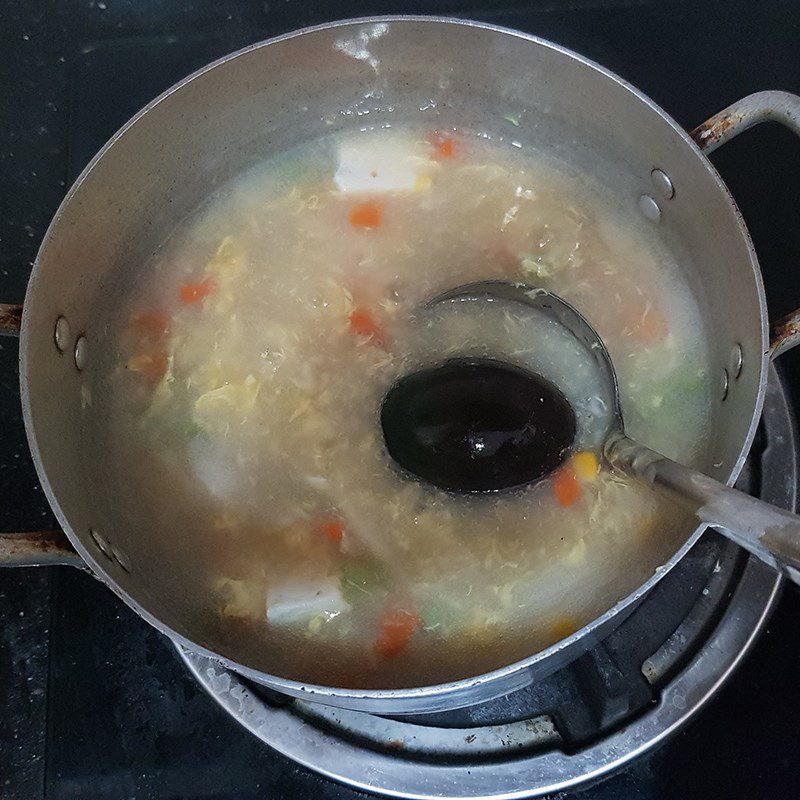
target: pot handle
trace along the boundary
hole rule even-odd
[[[0,567],[19,567],[63,565],[86,569],[86,564],[74,549],[63,531],[57,530],[18,533],[10,532],[0,532]]]
[[[10,304],[0,303],[0,334],[15,336],[19,335],[21,323],[23,306],[20,304]]]
[[[66,535],[60,529],[34,532],[0,532],[0,567],[68,565],[85,569],[85,563],[71,545]],[[0,335],[19,336],[23,305],[19,304],[8,304],[0,303]]]
[[[767,121],[778,122],[800,136],[800,97],[784,91],[771,90],[758,92],[744,97],[716,114],[694,129],[690,135],[704,154],[708,155],[739,134],[760,123]],[[800,308],[771,324],[770,329],[770,358],[775,358],[800,343]]]

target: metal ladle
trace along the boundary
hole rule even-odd
[[[711,526],[770,565],[787,575],[794,582],[800,584],[800,517],[729,487],[696,470],[676,462],[632,440],[625,434],[616,373],[607,349],[596,331],[578,311],[558,296],[546,290],[523,284],[500,281],[482,281],[457,287],[433,298],[426,303],[427,309],[445,303],[496,300],[516,302],[539,314],[546,316],[569,331],[595,361],[604,384],[598,388],[601,397],[611,403],[613,413],[602,437],[604,457],[611,466],[670,496],[702,522]]]

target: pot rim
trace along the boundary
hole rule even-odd
[[[31,324],[31,303],[25,302],[20,335],[20,383],[23,418],[32,458],[44,492],[59,523],[76,550],[94,574],[142,618],[173,641],[188,649],[214,659],[248,679],[295,697],[355,707],[357,702],[367,710],[386,709],[398,701],[413,701],[415,711],[425,708],[425,699],[457,697],[470,689],[510,677],[560,654],[582,638],[589,636],[626,609],[636,604],[690,549],[708,526],[701,523],[687,538],[683,545],[641,585],[602,614],[569,636],[527,657],[482,674],[443,683],[398,689],[351,689],[313,684],[264,673],[239,663],[193,641],[166,625],[119,586],[72,528],[47,477],[37,442],[28,386],[28,341]],[[65,209],[95,166],[122,136],[149,111],[189,83],[215,68],[258,49],[320,31],[369,25],[409,22],[454,25],[477,28],[521,39],[571,58],[600,73],[626,90],[660,116],[698,157],[728,200],[745,244],[757,289],[761,320],[761,359],[757,397],[748,431],[726,482],[732,486],[740,473],[754,438],[763,408],[769,352],[766,299],[761,272],[751,238],[733,197],[714,166],[685,129],[646,95],[612,71],[570,49],[528,33],[480,21],[433,15],[379,15],[338,20],[305,27],[249,45],[213,61],[190,74],[154,98],[113,134],[82,171],[61,202],[46,232],[31,271],[26,292],[26,299],[34,287],[42,257]]]

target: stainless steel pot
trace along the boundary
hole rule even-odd
[[[145,259],[171,228],[218,184],[269,153],[305,137],[401,117],[435,126],[438,119],[494,128],[509,116],[520,122],[513,135],[524,145],[547,149],[596,175],[614,189],[634,214],[644,214],[686,267],[688,281],[704,306],[717,385],[710,445],[699,468],[731,484],[741,470],[762,410],[769,359],[799,341],[800,312],[774,326],[772,341],[757,257],[735,203],[706,155],[744,129],[769,118],[800,132],[800,98],[780,92],[762,92],[743,99],[688,134],[645,96],[602,67],[564,49],[531,36],[482,24],[434,18],[389,17],[351,21],[311,28],[244,49],[192,75],[151,103],[110,140],[73,185],[47,232],[32,273],[22,315],[20,369],[23,410],[31,450],[44,489],[73,550],[55,534],[5,535],[0,540],[0,559],[7,564],[81,563],[157,629],[189,648],[219,658],[226,666],[278,691],[352,709],[400,714],[466,705],[517,689],[571,660],[624,619],[663,574],[683,556],[703,530],[694,530],[675,553],[653,552],[653,559],[619,580],[626,596],[612,607],[597,607],[595,621],[553,647],[490,673],[449,684],[385,691],[312,686],[272,675],[208,638],[195,612],[171,602],[162,590],[170,576],[139,568],[136,532],[103,508],[96,486],[103,464],[81,421],[82,373],[105,336],[96,313],[124,293],[130,265]],[[14,328],[14,308],[3,307],[5,327]]]

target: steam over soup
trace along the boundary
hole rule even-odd
[[[109,320],[116,345],[92,366],[86,411],[108,456],[108,498],[149,546],[138,571],[167,564],[175,582],[151,590],[178,608],[202,608],[207,646],[222,650],[233,643],[254,667],[282,676],[332,685],[388,688],[434,683],[473,675],[519,659],[571,633],[635,588],[644,562],[653,570],[687,534],[686,523],[665,500],[607,469],[600,461],[598,428],[609,408],[595,393],[594,371],[568,339],[503,303],[446,307],[421,316],[419,306],[438,292],[472,281],[499,278],[554,290],[584,314],[604,339],[616,366],[627,429],[635,439],[689,464],[705,443],[709,385],[702,319],[679,267],[627,198],[619,198],[562,164],[461,131],[442,133],[391,129],[318,140],[265,162],[224,187],[180,227],[136,277],[134,291]],[[575,411],[575,440],[563,464],[542,480],[507,493],[450,494],[399,469],[387,452],[379,417],[384,396],[405,375],[466,357],[501,361],[543,376],[561,391]]]

